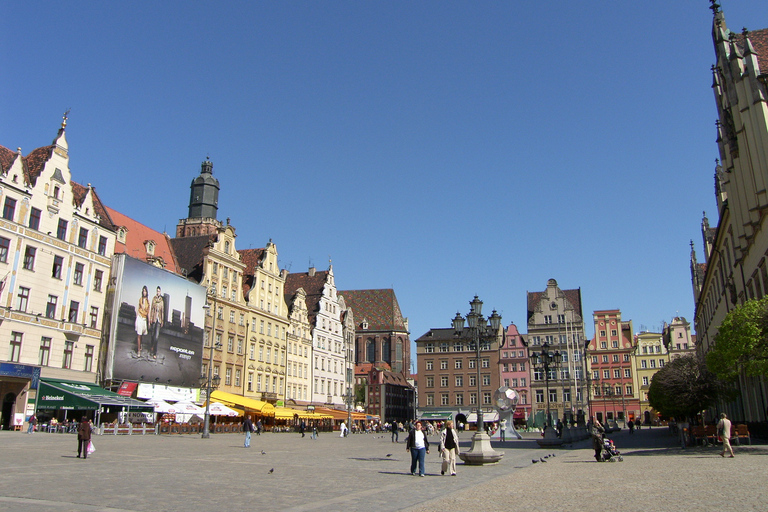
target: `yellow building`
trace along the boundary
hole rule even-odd
[[[670,359],[661,333],[642,332],[635,336],[635,344],[633,356],[635,371],[635,387],[638,391],[640,402],[640,421],[644,424],[651,425],[657,417],[657,413],[650,405],[648,401],[648,392],[653,375],[661,369]]]

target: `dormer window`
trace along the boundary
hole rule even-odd
[[[149,240],[145,242],[145,248],[148,255],[152,256],[154,255],[155,247],[155,242],[151,240]]]
[[[55,186],[53,195],[55,199],[60,199],[60,188],[59,186]]]
[[[125,244],[126,240],[127,230],[125,227],[121,227],[118,229],[117,236],[117,240],[122,243]]]
[[[229,254],[230,250],[230,243],[229,241],[225,241],[224,248],[224,252],[227,254]]]
[[[362,324],[362,329],[367,330],[369,326],[367,319],[363,319]]]

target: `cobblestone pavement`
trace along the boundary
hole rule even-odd
[[[470,509],[581,510],[610,507],[627,511],[668,510],[694,506],[768,510],[765,481],[768,446],[736,447],[737,458],[721,459],[718,448],[678,449],[665,429],[644,429],[630,437],[626,431],[612,435],[626,459],[620,463],[595,463],[586,441],[565,449],[545,450],[536,446],[534,434],[493,446],[506,453],[501,464],[489,466],[458,466],[458,477],[440,477],[440,460],[436,451],[436,436],[427,463],[426,479],[409,475],[410,458],[402,441],[394,445],[387,434],[352,435],[344,439],[328,432],[315,441],[297,434],[267,434],[253,437],[251,449],[243,449],[243,435],[215,434],[208,440],[196,436],[95,436],[96,452],[88,460],[76,459],[76,437],[71,434],[0,432],[0,510],[78,512],[253,510],[311,511],[315,510],[418,511],[424,510],[465,511]],[[471,433],[461,433],[462,449],[469,448]],[[543,463],[530,462],[551,453],[557,454]]]

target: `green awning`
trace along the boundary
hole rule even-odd
[[[87,410],[97,410],[103,407],[114,406],[123,408],[127,410],[152,412],[154,407],[144,402],[127,397],[122,396],[91,383],[87,383],[48,378],[40,380],[40,386],[38,392],[37,409]]]
[[[431,411],[429,412],[424,412],[420,414],[419,419],[428,420],[449,420],[453,418],[453,413],[449,411],[448,412],[442,411]]]

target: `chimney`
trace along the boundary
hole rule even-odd
[[[308,273],[309,276],[314,276],[316,272],[316,268],[314,266],[309,268]]]

